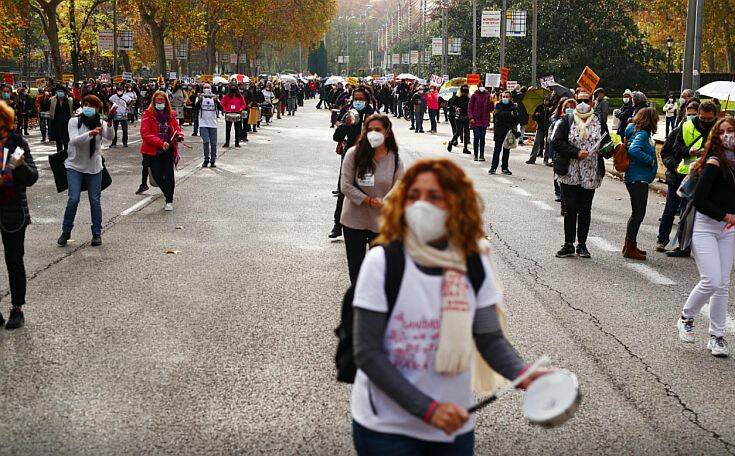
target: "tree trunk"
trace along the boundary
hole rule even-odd
[[[52,64],[56,79],[61,80],[63,75],[61,53],[60,55],[59,34],[56,9],[60,0],[51,0],[48,2],[41,0],[37,0],[36,3],[31,5],[32,9],[38,14],[43,26],[44,32],[49,42]]]
[[[206,72],[210,74],[214,73],[216,66],[216,42],[219,29],[213,18],[210,14],[207,14],[206,31],[206,39],[205,58]]]
[[[76,21],[75,0],[69,0],[69,26],[71,34],[71,49],[72,71],[75,82],[80,79],[79,56],[79,51],[80,47],[79,42],[80,40],[76,25]]]
[[[728,46],[726,50],[728,73],[735,74],[735,46]]]
[[[714,50],[709,48],[706,52],[706,59],[708,71],[714,73],[718,72],[717,63],[715,57]]]
[[[166,69],[166,59],[164,45],[164,33],[166,24],[163,19],[159,25],[151,15],[147,13],[143,3],[139,2],[138,6],[141,13],[141,19],[152,40],[157,62],[157,68],[160,75],[165,77]]]
[[[129,57],[127,51],[118,51],[119,55],[119,61],[121,61],[123,66],[124,71],[128,72],[132,71]]]

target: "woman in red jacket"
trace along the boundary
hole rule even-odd
[[[154,94],[150,105],[144,114],[141,123],[141,136],[142,140],[141,153],[149,159],[149,167],[153,178],[159,186],[165,198],[164,210],[173,211],[173,198],[175,185],[174,174],[174,167],[178,162],[180,157],[177,143],[183,141],[183,134],[174,112],[172,112],[168,96],[163,92],[159,91]]]

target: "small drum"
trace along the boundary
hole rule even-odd
[[[553,427],[561,425],[574,415],[581,401],[581,397],[579,385],[576,375],[566,370],[559,370],[543,375],[532,382],[525,393],[522,408],[524,415],[530,423],[548,427]]]
[[[273,113],[273,109],[271,105],[264,105],[262,108],[263,115],[268,119],[272,117]]]
[[[241,114],[236,112],[227,112],[229,113],[225,113],[225,118],[226,122],[238,122],[242,120]]]

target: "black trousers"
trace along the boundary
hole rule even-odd
[[[368,230],[362,230],[354,229],[343,226],[343,232],[345,243],[350,280],[352,284],[355,284],[359,274],[360,268],[370,244],[379,234]]]
[[[24,245],[26,226],[15,232],[10,232],[0,229],[4,250],[4,255],[8,274],[12,305],[19,306],[25,304],[26,286],[26,273],[24,265]]]
[[[569,185],[561,183],[561,188],[566,211],[564,218],[565,244],[574,244],[576,238],[579,244],[586,244],[591,222],[591,211],[595,190],[586,189],[578,185]]]
[[[626,182],[625,184],[630,196],[631,208],[632,212],[627,224],[626,235],[626,240],[632,243],[636,243],[640,226],[645,218],[648,198],[648,190],[649,184],[645,182]]]
[[[334,227],[342,227],[340,221],[345,197],[341,190],[341,171],[344,159],[344,154],[341,155],[340,170],[338,180],[337,188],[338,192],[336,206],[334,214]]]
[[[173,153],[169,150],[169,151],[162,153],[150,158],[149,163],[151,174],[161,190],[165,198],[165,203],[172,203],[174,193],[175,183]]]
[[[226,121],[226,128],[225,145],[229,145],[230,143],[231,130],[234,123],[235,129],[235,144],[238,145],[240,140],[242,136],[242,122],[240,121],[236,122],[232,122]]]
[[[469,146],[469,139],[470,135],[469,124],[469,120],[467,119],[456,118],[454,121],[455,128],[454,129],[454,134],[450,142],[455,142],[458,138],[462,138],[464,144],[464,148],[467,149]]]

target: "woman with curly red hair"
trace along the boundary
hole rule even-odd
[[[382,247],[372,249],[364,260],[354,292],[354,355],[358,371],[355,378],[352,397],[353,439],[358,454],[440,454],[471,455],[474,447],[474,419],[466,410],[473,403],[472,378],[473,351],[475,347],[482,357],[476,357],[476,371],[492,374],[487,365],[510,380],[519,376],[526,365],[503,335],[497,310],[501,297],[488,256],[488,246],[482,226],[482,205],[468,176],[454,163],[445,159],[429,159],[415,162],[385,201],[379,236],[376,241]],[[396,276],[386,274],[396,263],[397,257],[404,266],[397,284],[385,283]],[[399,292],[389,299],[387,291],[396,287]],[[543,371],[534,374],[521,387],[526,386]]]
[[[13,109],[0,100],[0,152],[2,152],[0,167],[0,233],[3,244],[10,288],[12,307],[7,324],[0,313],[0,328],[4,323],[7,330],[19,328],[25,323],[22,307],[25,303],[26,285],[26,276],[24,264],[24,244],[26,228],[31,222],[25,188],[32,186],[38,180],[38,173],[27,142],[15,130],[15,117]]]

